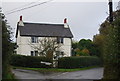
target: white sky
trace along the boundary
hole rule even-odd
[[[15,0],[11,0],[14,2],[5,2],[8,0],[4,0],[2,3],[2,10],[4,14],[5,14],[8,21],[8,22],[13,29],[14,33],[14,36],[15,38],[16,24],[19,20],[19,16],[22,15],[23,17],[23,21],[27,22],[31,22],[48,23],[63,23],[63,19],[66,18],[68,19],[68,23],[70,26],[70,28],[74,36],[74,38],[72,39],[79,40],[83,38],[88,39],[92,39],[94,35],[98,33],[99,25],[105,20],[108,15],[108,1],[100,2],[76,2],[78,1],[74,2],[55,2],[55,0],[52,1],[45,4],[44,4],[31,8],[21,11],[7,15],[7,11],[9,11],[15,8],[22,8],[27,4],[32,3],[30,2],[15,2]],[[116,10],[117,5],[118,4],[114,2],[113,5],[114,5],[113,9]],[[30,5],[38,4],[38,2],[35,3]],[[37,1],[39,0],[35,0],[33,1]],[[19,0],[21,1],[23,0]],[[32,1],[34,0],[30,0]]]
[[[106,2],[106,1],[109,1],[109,0],[55,0],[53,2]],[[37,0],[1,0],[2,2],[33,2]],[[112,0],[112,1],[114,1],[114,2],[118,2],[119,0]],[[45,1],[45,0],[40,0],[40,1]],[[110,0],[111,1],[111,0]]]

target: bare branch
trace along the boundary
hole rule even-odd
[[[31,43],[29,40],[29,44],[34,50],[38,50],[39,55],[42,56],[48,56],[46,55],[50,53],[47,53],[51,51],[51,53],[57,53],[55,52],[58,51],[61,46],[62,45],[57,43],[57,38],[53,37],[45,37],[43,38],[38,39],[38,43],[37,44]],[[55,54],[51,54],[53,55]]]

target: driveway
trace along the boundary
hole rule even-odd
[[[101,79],[103,76],[103,68],[94,68],[92,69],[80,71],[70,72],[66,72],[60,73],[62,72],[54,73],[47,73],[45,74],[34,71],[28,70],[17,69],[13,69],[13,71],[12,71],[15,75],[17,79]]]

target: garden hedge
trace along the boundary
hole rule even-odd
[[[101,61],[98,57],[92,56],[81,56],[77,57],[67,57],[59,58],[58,61],[58,68],[79,68],[93,66],[97,66],[101,65]]]
[[[43,57],[39,57],[31,56],[17,55],[15,54],[11,56],[11,65],[21,67],[25,67],[38,68],[43,68],[50,67],[52,67],[44,64],[41,64],[41,61],[47,62],[51,62],[49,58]]]

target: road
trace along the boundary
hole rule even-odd
[[[45,74],[34,71],[29,70],[15,69],[14,68],[13,72],[15,75],[17,79],[101,79],[103,76],[103,68],[94,68],[92,69],[80,71],[70,72],[65,72],[51,73],[47,73]]]

